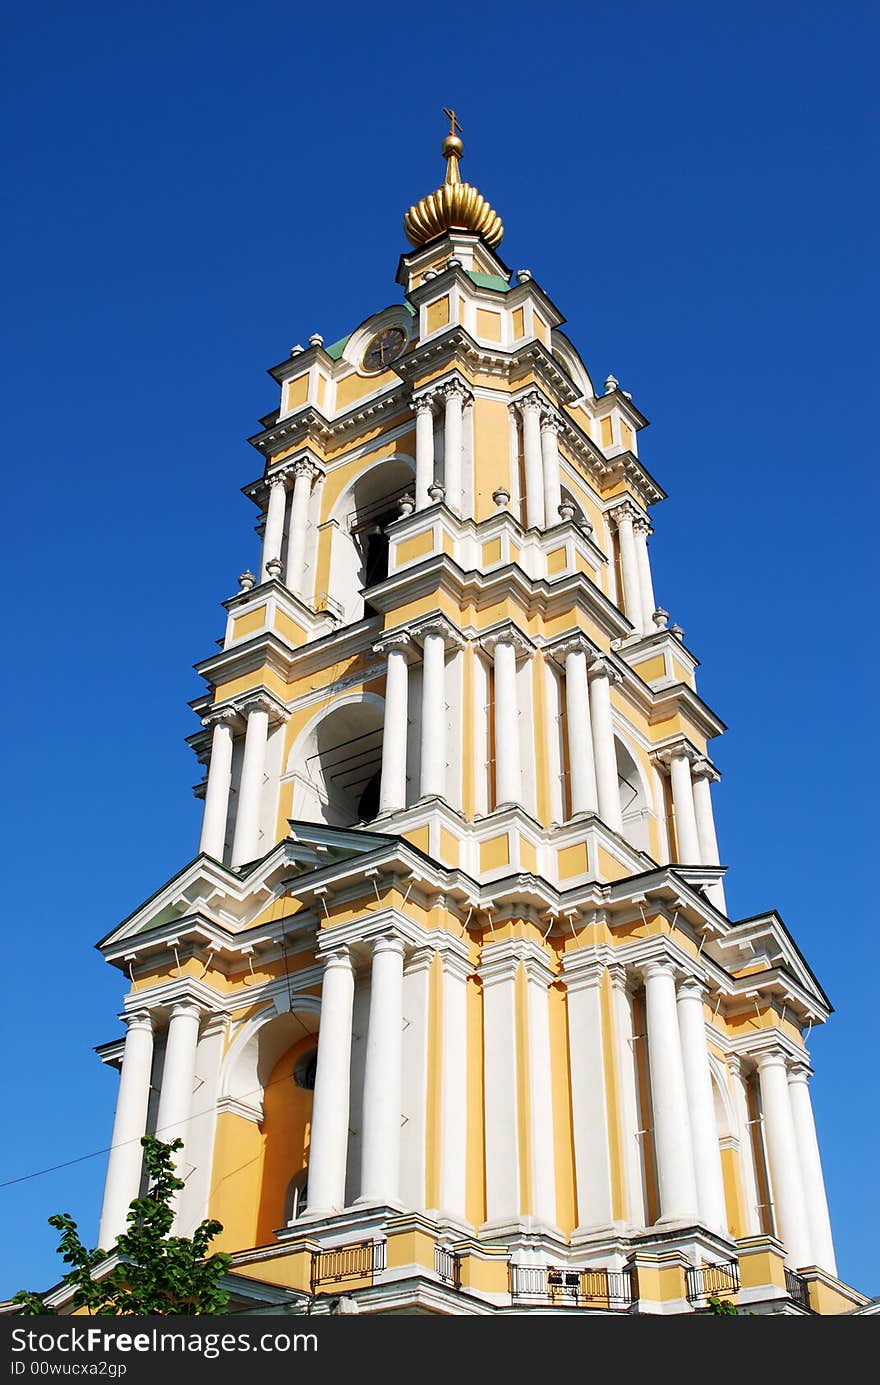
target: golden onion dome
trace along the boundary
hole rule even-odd
[[[409,208],[404,217],[404,230],[410,242],[415,246],[420,246],[453,229],[476,233],[493,249],[501,242],[504,228],[500,218],[483,196],[471,185],[460,180],[459,162],[463,152],[463,142],[455,132],[456,125],[453,117],[453,129],[443,142],[443,155],[447,162],[446,178],[442,186]]]

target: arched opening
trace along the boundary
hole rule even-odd
[[[285,1221],[288,1225],[304,1215],[308,1204],[308,1169],[306,1168],[295,1175],[289,1183],[285,1199]]]
[[[615,739],[619,795],[624,838],[640,851],[649,852],[649,834],[648,825],[649,807],[645,786],[632,755],[622,742]]]
[[[296,820],[318,822],[333,826],[346,827],[372,821],[378,813],[382,755],[384,703],[377,695],[363,695],[343,700],[327,712],[294,748],[289,766],[295,773],[291,815]]]
[[[572,520],[579,528],[583,529],[588,533],[592,533],[593,527],[580,504],[571,492],[567,488],[561,487],[561,504],[571,506],[574,512]]]
[[[231,1237],[230,1246],[266,1244],[289,1219],[288,1208],[292,1180],[300,1179],[294,1213],[300,1217],[306,1208],[313,1094],[306,1082],[316,1046],[321,998],[294,994],[293,1009],[279,1013],[274,1004],[241,1024],[226,1055],[221,1074],[221,1117],[218,1123],[213,1174],[218,1217]]]
[[[346,622],[378,614],[363,594],[388,576],[389,528],[400,516],[400,500],[413,486],[413,463],[407,458],[392,458],[383,461],[365,471],[342,496],[336,508],[340,528],[334,554],[331,586],[334,598],[342,604]]]

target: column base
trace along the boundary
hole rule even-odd
[[[514,1216],[516,1217],[494,1219],[484,1223],[477,1229],[480,1237],[496,1236],[503,1238],[530,1236],[543,1236],[555,1240],[566,1240],[560,1228],[530,1216]]]
[[[674,1215],[662,1216],[650,1227],[646,1228],[646,1234],[650,1234],[652,1230],[668,1231],[675,1230],[693,1229],[701,1226],[697,1211]]]
[[[603,1240],[614,1239],[628,1239],[632,1234],[632,1229],[622,1220],[577,1226],[571,1234],[571,1245]]]

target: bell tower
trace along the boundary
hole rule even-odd
[[[178,1226],[186,1234],[207,1213],[223,1222],[237,1303],[317,1310],[342,1292],[364,1312],[696,1312],[716,1293],[751,1311],[844,1312],[864,1300],[838,1281],[811,1102],[805,1034],[829,1016],[830,1004],[777,912],[730,919],[714,822],[712,741],[726,728],[697,691],[697,660],[655,593],[650,558],[655,509],[666,496],[639,454],[646,417],[612,375],[597,389],[557,306],[529,269],[511,272],[498,255],[504,226],[486,198],[461,177],[462,131],[451,112],[443,183],[408,209],[393,299],[331,345],[316,333],[271,369],[278,401],[250,441],[260,461],[243,494],[256,511],[262,547],[226,601],[223,646],[196,666],[204,688],[193,704],[204,807],[198,854],[99,945],[127,979],[123,1038],[98,1050],[121,1074],[100,1236],[110,1247],[141,1180],[139,1136],[182,1137]]]

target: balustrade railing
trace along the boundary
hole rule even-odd
[[[739,1267],[737,1261],[725,1261],[688,1268],[686,1272],[688,1302],[700,1304],[710,1297],[735,1294],[740,1286]]]
[[[311,1262],[311,1292],[325,1286],[358,1279],[373,1282],[374,1275],[386,1268],[386,1241],[365,1241],[313,1252]]]
[[[628,1270],[617,1271],[549,1266],[527,1266],[510,1264],[510,1291],[513,1302],[601,1309],[608,1311],[626,1311],[633,1303],[631,1276]]]

